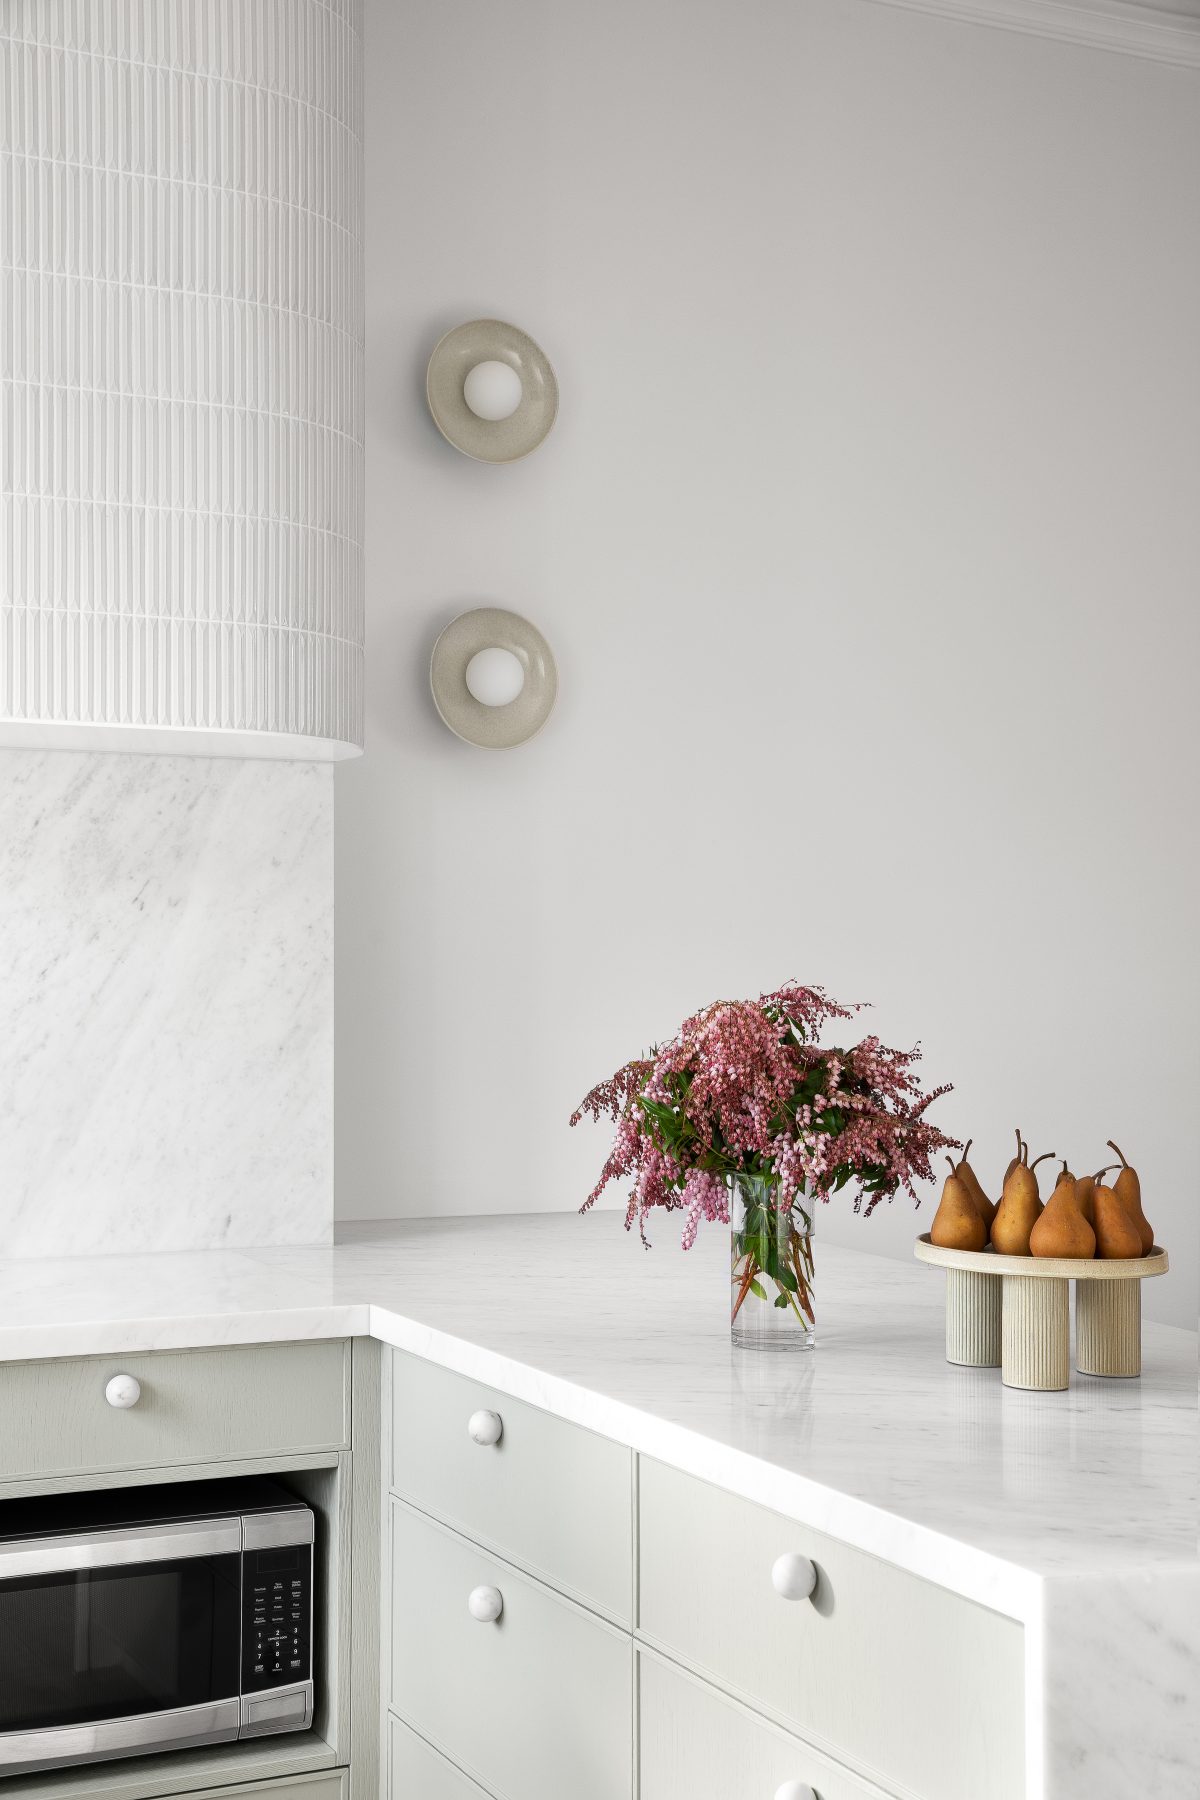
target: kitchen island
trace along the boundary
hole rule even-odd
[[[942,1280],[934,1271],[821,1244],[818,1259],[818,1349],[791,1358],[732,1351],[727,1334],[726,1246],[715,1232],[685,1255],[671,1243],[665,1220],[654,1252],[645,1252],[612,1215],[496,1217],[353,1227],[336,1246],[0,1262],[0,1360],[7,1363],[336,1338],[372,1338],[769,1511],[1022,1628],[1026,1800],[1090,1800],[1142,1791],[1160,1800],[1194,1800],[1200,1766],[1200,1558],[1197,1551],[1197,1350],[1195,1334],[1147,1323],[1141,1380],[1107,1381],[1073,1374],[1069,1391],[1042,1395],[1003,1388],[997,1371],[954,1367],[943,1361]],[[899,1782],[868,1792],[916,1792]]]

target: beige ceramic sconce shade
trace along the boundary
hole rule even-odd
[[[430,680],[435,707],[446,726],[463,741],[487,749],[508,749],[524,743],[542,729],[554,707],[557,694],[557,668],[546,638],[526,619],[506,609],[478,608],[453,620],[438,637],[431,657]],[[495,648],[505,650],[518,660],[525,676],[520,693],[508,704],[489,706],[474,697],[467,685],[467,666],[480,651]]]
[[[482,319],[464,323],[447,333],[435,347],[428,366],[426,388],[431,415],[440,432],[452,446],[475,459],[499,464],[519,460],[541,445],[553,425],[558,410],[558,386],[552,367],[539,346],[524,331],[497,319]],[[515,410],[506,418],[491,420],[479,417],[468,405],[463,393],[467,377],[477,365],[497,361],[516,371],[523,394]]]

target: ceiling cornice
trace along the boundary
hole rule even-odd
[[[1200,67],[1200,7],[1155,5],[1142,0],[874,0],[879,3],[968,22],[1195,68]]]

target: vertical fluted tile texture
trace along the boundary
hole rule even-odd
[[[361,0],[6,0],[0,25],[0,720],[269,732],[360,746],[363,702],[362,85]]]
[[[1068,1388],[1070,1375],[1069,1314],[1069,1282],[1065,1279],[1007,1274],[1003,1279],[1002,1320],[1002,1381],[1012,1387],[1042,1390],[1052,1390]]]
[[[949,1362],[965,1366],[998,1367],[1001,1362],[1001,1327],[1002,1281],[1000,1277],[969,1271],[948,1269],[946,1280],[946,1355]]]
[[[1079,1372],[1101,1376],[1132,1377],[1141,1373],[1141,1282],[1137,1280],[1080,1280],[1076,1285],[1076,1366]]]

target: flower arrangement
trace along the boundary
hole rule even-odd
[[[913,1182],[932,1179],[931,1157],[956,1144],[923,1116],[932,1102],[951,1090],[946,1084],[924,1094],[913,1072],[921,1050],[897,1051],[869,1035],[850,1048],[822,1046],[817,1040],[828,1021],[852,1019],[861,1007],[840,1005],[819,988],[789,984],[752,1001],[718,1001],[689,1017],[671,1041],[625,1066],[591,1090],[570,1119],[611,1117],[617,1126],[613,1146],[583,1210],[587,1210],[612,1181],[633,1178],[626,1214],[627,1229],[636,1221],[646,1243],[646,1222],[655,1208],[683,1212],[682,1242],[690,1248],[702,1220],[729,1224],[731,1193],[739,1195],[742,1213],[734,1239],[734,1319],[749,1296],[766,1300],[763,1276],[775,1287],[774,1306],[812,1324],[811,1205],[856,1182],[855,1210],[870,1212],[902,1187],[920,1204]]]

